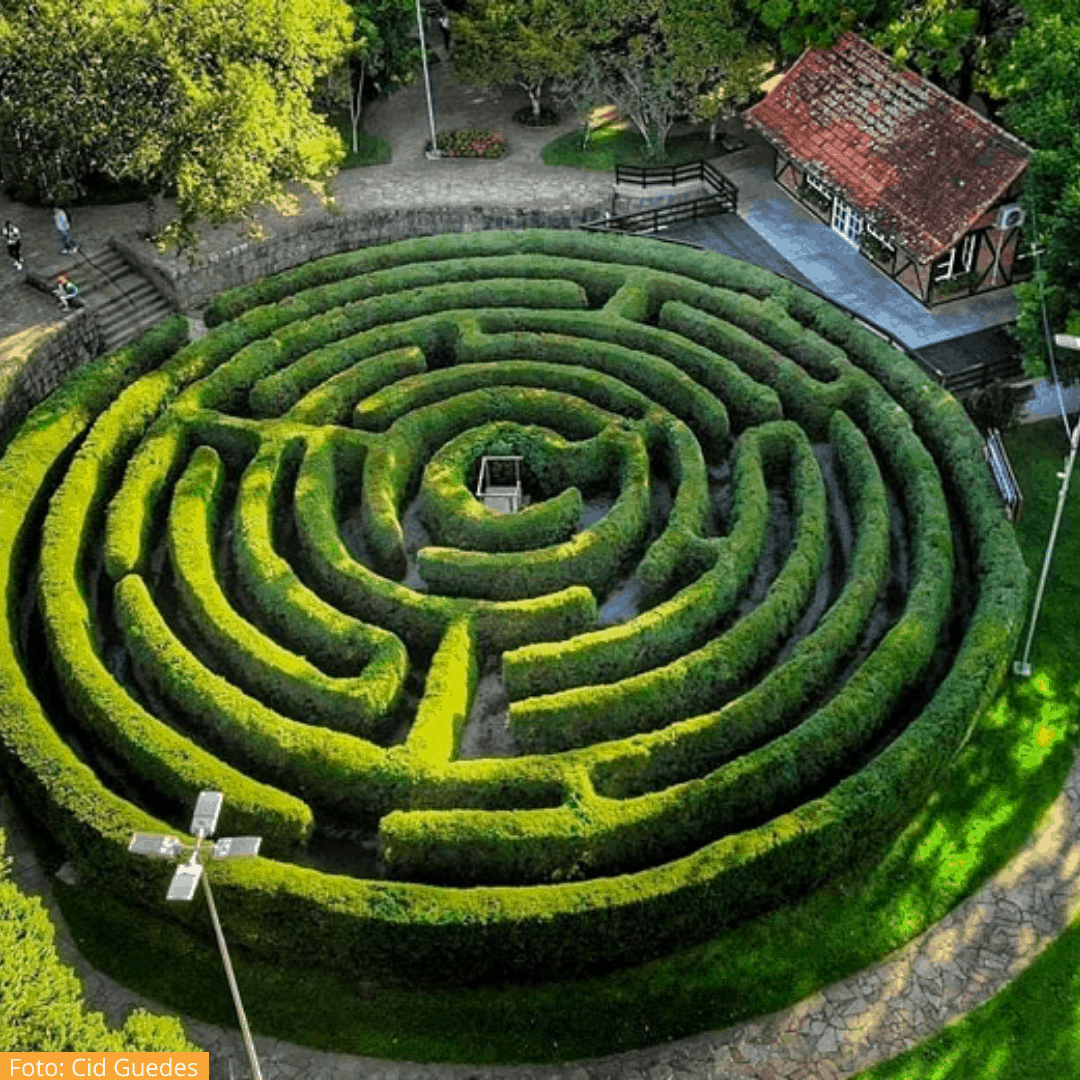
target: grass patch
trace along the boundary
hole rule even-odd
[[[584,130],[580,129],[564,134],[547,144],[542,151],[542,164],[611,172],[617,164],[639,166],[686,164],[703,158],[710,159],[721,155],[723,151],[719,142],[710,142],[707,132],[696,132],[667,138],[665,155],[657,157],[647,157],[644,140],[628,121],[607,120],[594,127],[587,146],[583,147]]]
[[[1074,919],[1068,929],[1020,976],[973,1013],[900,1056],[860,1073],[857,1080],[1020,1080],[1080,1080],[1080,919]],[[1074,615],[1080,605],[1080,534],[1065,527],[1059,533],[1030,659],[1033,673],[1030,682],[1015,682],[1003,696],[1013,696],[1025,713],[1024,736],[1013,751],[1017,761],[1037,761],[1042,744],[1051,742],[1072,751],[1080,708],[1080,635]],[[1025,518],[1018,532],[1026,562],[1037,572],[1041,565],[1060,486],[1056,471],[1068,448],[1061,424],[1055,419],[1024,427],[1004,440],[1025,498]],[[1062,520],[1075,522],[1080,514],[1080,491],[1074,477]]]
[[[352,149],[352,136],[351,125],[348,113],[340,111],[327,119],[339,132],[346,155],[338,170],[390,163],[392,156],[392,148],[390,142],[384,138],[366,133],[362,129],[358,132],[356,153]]]
[[[239,951],[232,959],[254,1029],[325,1050],[421,1061],[545,1062],[597,1056],[723,1027],[779,1009],[876,961],[940,919],[997,871],[1020,847],[1060,792],[1080,742],[1077,608],[1080,596],[1080,531],[1061,531],[1032,658],[1036,676],[1007,684],[958,757],[946,782],[882,857],[852,868],[799,903],[758,918],[696,947],[633,970],[574,983],[517,988],[413,992],[364,987],[361,974],[348,984],[308,970],[293,970],[252,960]],[[148,917],[139,918],[86,891],[59,887],[58,899],[79,944],[93,964],[128,986],[200,1019],[232,1024],[231,1004],[208,927],[202,941]],[[1029,567],[1038,570],[1056,503],[1056,471],[1065,447],[1060,423],[1027,426],[1007,441],[1027,503],[1019,537]],[[1035,1024],[1046,1012],[1032,1004],[1028,1060],[1045,1064],[1045,1032],[1035,1036]],[[1080,946],[1074,934],[1057,948],[1072,949],[1047,985],[1059,985],[1067,969],[1075,974]],[[1055,1016],[1075,1016],[1079,975],[1070,974],[1068,1006],[1059,1006]],[[1078,519],[1080,496],[1074,489],[1066,513]],[[995,1077],[1035,1077],[1035,1073],[995,1071]],[[879,1073],[882,1077],[931,1075],[922,1069],[916,1073]],[[1046,1069],[1040,1075],[1078,1075]],[[230,913],[220,912],[227,933]]]

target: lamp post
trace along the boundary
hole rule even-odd
[[[1056,538],[1066,499],[1071,476],[1080,443],[1080,415],[1072,432],[1070,440],[1070,452],[1065,465],[1064,471],[1057,474],[1062,483],[1059,491],[1057,507],[1039,581],[1023,657],[1013,664],[1014,675],[1028,678],[1031,673],[1029,659],[1031,647]],[[1080,338],[1068,335],[1055,335],[1055,342],[1059,347],[1080,350]]]
[[[429,70],[427,59],[426,44],[420,0],[416,0],[416,5],[419,39],[422,57],[422,63],[431,137],[431,149],[425,153],[429,160],[441,158],[441,153],[438,148],[437,143]]]
[[[203,843],[215,831],[223,800],[223,793],[204,791],[199,794],[189,831],[197,838],[194,846],[185,845],[177,837],[146,833],[135,833],[128,849],[131,853],[165,859],[174,859],[190,852],[190,859],[177,867],[168,890],[166,900],[192,901],[201,879],[203,885],[214,929],[234,1003],[254,1080],[262,1080],[262,1075],[209,884],[209,879],[198,859],[201,851],[208,851],[214,859],[257,856],[262,837],[229,837]]]

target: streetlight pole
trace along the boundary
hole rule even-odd
[[[1056,511],[1039,581],[1023,657],[1013,664],[1014,675],[1028,678],[1031,673],[1029,656],[1057,534],[1067,495],[1070,481],[1080,442],[1080,415],[1072,432],[1070,440],[1070,452],[1063,472],[1057,474],[1061,481]],[[1067,335],[1055,335],[1055,343],[1060,347],[1080,350],[1080,338]]]
[[[438,148],[437,141],[429,69],[427,59],[426,44],[420,0],[416,0],[417,20],[421,52],[431,140],[431,148],[426,155],[429,159],[436,159],[442,156]]]
[[[129,852],[157,858],[172,859],[191,851],[190,859],[177,867],[167,893],[167,900],[191,901],[201,880],[204,889],[216,937],[236,1011],[253,1079],[264,1080],[246,1018],[208,878],[198,858],[201,851],[208,850],[214,859],[256,856],[261,844],[261,837],[228,837],[209,842],[208,849],[203,847],[204,840],[214,832],[223,800],[223,793],[203,791],[198,797],[190,831],[197,838],[194,847],[186,846],[176,837],[145,833],[135,833],[129,845]]]

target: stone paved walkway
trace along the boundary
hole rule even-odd
[[[256,1044],[266,1080],[314,1080],[360,1077],[370,1080],[830,1080],[845,1077],[894,1056],[981,1004],[1027,967],[1080,911],[1080,762],[1041,827],[1012,862],[985,887],[937,925],[882,962],[773,1016],[654,1048],[565,1066],[481,1067],[400,1063],[322,1053],[257,1035]],[[412,86],[370,109],[366,130],[394,136],[394,164],[342,174],[332,192],[344,210],[374,205],[459,204],[563,203],[610,192],[610,175],[557,170],[534,171],[540,147],[563,129],[507,130],[514,151],[500,162],[426,162],[421,151],[427,128],[420,87]],[[0,798],[0,824],[7,830],[15,877],[25,891],[42,895],[54,914],[61,954],[82,976],[89,1005],[119,1022],[133,1006],[157,1007],[93,970],[78,953],[49,893],[49,886],[10,807]],[[500,101],[453,83],[447,64],[435,67],[435,95],[443,129],[459,123],[497,128],[521,102],[510,96]],[[52,316],[5,272],[0,273],[0,345]],[[187,1020],[190,1037],[210,1050],[214,1078],[247,1075],[238,1032]],[[47,212],[19,207],[0,195],[0,220],[14,216],[22,227],[27,260],[56,259]],[[72,214],[77,237],[85,244],[131,228],[136,207],[89,208]],[[293,209],[260,211],[260,227],[272,229],[277,218],[326,213],[318,200],[301,192]],[[235,227],[206,231],[201,254],[229,248],[242,236]]]

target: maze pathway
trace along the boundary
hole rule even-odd
[[[130,900],[161,910],[159,874],[125,854],[131,830],[176,831],[200,788],[226,792],[224,831],[263,835],[265,859],[212,868],[216,886],[240,915],[233,936],[256,950],[272,924],[278,955],[338,970],[449,981],[572,976],[656,957],[808,890],[854,856],[887,844],[934,787],[998,685],[1020,628],[1025,580],[1018,551],[963,410],[897,352],[797,286],[727,257],[634,238],[534,230],[426,238],[334,257],[220,297],[204,312],[208,333],[182,348],[180,324],[86,373],[31,418],[0,460],[5,497],[25,511],[3,521],[0,565],[10,600],[0,641],[0,729],[16,760],[22,794],[84,872]],[[531,505],[515,516],[490,513],[472,494],[483,454],[520,454]],[[505,699],[505,716],[477,705]]]

